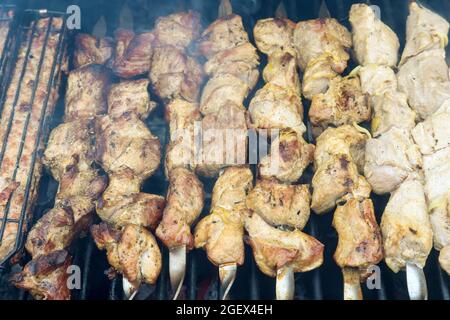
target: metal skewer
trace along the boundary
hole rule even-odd
[[[186,268],[186,257],[187,251],[185,245],[170,249],[169,256],[169,273],[172,292],[174,292],[173,301],[177,299],[184,281]]]
[[[139,284],[137,287],[128,281],[128,279],[124,276],[123,275],[122,282],[123,290],[126,300],[133,300],[137,293],[139,288]]]
[[[411,300],[428,300],[428,293],[426,279],[424,274],[423,269],[414,264],[410,262],[406,262],[406,273],[408,293]]]
[[[290,266],[285,266],[277,270],[276,285],[276,300],[293,300],[294,296],[295,286],[294,272]]]
[[[361,300],[363,299],[361,287],[360,282],[360,274],[358,269],[352,268],[343,268],[342,270],[344,282],[343,284],[344,286],[344,300]]]
[[[237,271],[237,266],[236,262],[231,264],[227,264],[221,265],[219,267],[220,289],[220,299],[223,300],[227,300],[228,296],[228,294],[235,280]]]

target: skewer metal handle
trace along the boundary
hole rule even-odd
[[[186,246],[179,247],[170,249],[169,254],[169,272],[171,287],[174,293],[173,300],[177,299],[184,281],[186,268]]]
[[[407,262],[406,267],[406,272],[408,292],[409,296],[411,300],[428,300],[428,295],[426,279],[424,274],[423,269],[412,263]]]
[[[277,270],[276,285],[276,300],[293,300],[294,297],[295,285],[294,273],[291,267],[285,267]]]
[[[221,300],[227,300],[229,292],[235,280],[237,271],[237,264],[233,263],[233,264],[220,265],[219,267],[220,289]]]
[[[344,284],[343,282],[344,292],[344,300],[362,300],[363,298],[361,286],[360,281],[360,277],[359,270],[352,268],[344,268],[342,269]]]

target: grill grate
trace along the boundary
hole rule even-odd
[[[331,225],[332,214],[322,216],[312,215],[305,231],[319,239],[325,246],[324,263],[319,269],[303,274],[295,274],[297,299],[342,299],[342,276],[332,257],[337,243],[337,235]],[[114,300],[123,299],[121,276],[110,281],[103,272],[109,267],[104,254],[97,249],[90,236],[75,241],[73,248],[74,264],[80,266],[82,273],[81,288],[72,292],[73,299],[107,299]],[[217,270],[207,259],[203,250],[194,250],[187,255],[187,272],[181,296],[187,299],[217,299],[219,295],[219,284]],[[258,270],[249,248],[246,248],[246,260],[244,265],[238,269],[237,278],[230,294],[231,299],[273,299],[275,292],[275,280],[265,276]],[[408,299],[405,273],[393,274],[384,263],[380,263],[382,285],[380,290],[369,290],[363,285],[364,299]],[[402,44],[404,43],[408,0],[380,0],[371,0],[371,4],[379,6],[381,10],[381,17],[398,35]],[[237,7],[237,0],[232,2],[237,14],[242,16],[247,30],[250,36],[255,23],[259,19],[273,16],[280,0],[261,1],[257,0],[245,0]],[[425,269],[430,299],[450,299],[450,278],[438,267],[437,254],[433,249]],[[136,298],[141,299],[166,299],[170,297],[170,288],[168,272],[168,251],[161,245],[163,256],[163,269],[156,286],[143,286]],[[290,19],[294,21],[316,18],[320,8],[321,0],[285,0],[284,3]],[[44,175],[41,183],[35,218],[39,217],[52,205],[48,199],[53,199],[58,184],[48,175]],[[163,116],[163,104],[160,102],[156,111],[147,120],[148,128],[165,144],[169,134]],[[352,3],[368,1],[336,0],[327,0],[326,3],[332,16],[349,28],[348,13]],[[208,25],[215,17],[212,13],[216,7],[207,0],[179,0],[174,2],[184,3],[184,9],[192,8],[200,12],[204,25]],[[144,184],[144,192],[163,194],[167,189],[167,183],[161,169]],[[150,6],[154,11],[155,17],[145,21],[145,26],[135,25],[135,29],[149,29],[157,15],[167,15],[167,1],[159,0],[152,0]],[[447,14],[446,18],[450,20],[450,0],[419,1],[440,13]],[[0,298],[31,299],[28,293],[10,287],[6,295],[0,291]],[[372,195],[378,222],[387,202],[388,197]],[[203,180],[206,194],[206,202],[202,217],[208,214],[214,180]],[[311,181],[313,172],[311,168],[303,175],[302,182]],[[244,10],[247,2],[253,3],[252,8],[256,8],[255,2],[260,4],[259,11]],[[262,60],[260,72],[265,65],[265,57],[261,56]],[[309,105],[303,98],[306,113]],[[182,6],[173,5],[173,12]],[[312,142],[310,131],[307,139]],[[349,71],[357,65],[349,65]],[[2,286],[2,278],[0,274],[0,290]],[[107,26],[113,30],[118,26]],[[255,90],[262,86],[262,80]],[[92,30],[82,30],[88,33]],[[98,12],[99,17],[104,13]],[[202,5],[206,1],[209,5]]]
[[[50,96],[50,92],[56,88],[61,70],[62,60],[64,51],[66,34],[66,15],[62,13],[43,10],[26,10],[22,18],[22,23],[18,28],[17,39],[12,60],[17,62],[20,46],[26,45],[26,58],[21,66],[16,65],[15,68],[10,68],[6,76],[11,82],[13,70],[20,70],[20,76],[14,97],[13,107],[8,119],[7,125],[0,152],[0,168],[3,164],[3,162],[10,136],[10,132],[15,119],[16,104],[26,85],[24,82],[24,77],[26,73],[30,53],[33,43],[36,38],[36,29],[38,19],[48,17],[49,19],[40,56],[38,65],[33,83],[29,105],[34,107],[36,94],[42,72],[42,66],[45,56],[50,34],[58,36],[57,45],[46,87],[47,94],[43,101],[33,151],[31,155],[31,162],[27,174],[22,205],[19,217],[14,219],[9,217],[10,212],[12,195],[9,197],[2,215],[0,219],[0,246],[4,238],[4,234],[7,226],[11,224],[17,224],[17,233],[12,251],[0,262],[0,267],[22,247],[25,236],[27,212],[30,208],[30,203],[29,198],[31,190],[38,157],[40,143],[45,139],[48,132],[48,120],[47,113]],[[13,174],[10,180],[14,181],[18,172],[22,158],[26,137],[29,130],[29,126],[32,113],[32,107],[26,116],[21,136],[21,140]],[[52,24],[54,17],[61,17],[63,20],[62,29],[57,29],[53,28]],[[6,98],[2,98],[2,109],[3,110]]]

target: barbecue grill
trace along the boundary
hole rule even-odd
[[[52,77],[48,84],[49,88],[54,85],[63,68],[62,53],[67,43],[69,53],[72,52],[73,35],[77,32],[103,32],[110,34],[125,22],[120,19],[125,1],[76,1],[25,1],[7,2],[0,7],[0,20],[10,22],[10,29],[4,49],[1,53],[0,70],[1,102],[5,99],[3,90],[11,76],[11,71],[17,57],[19,45],[27,41],[31,45],[34,32],[28,33],[32,21],[42,17],[67,17],[65,10],[71,4],[78,4],[81,9],[82,29],[70,31],[64,28],[60,30],[48,30],[58,33],[60,41],[52,69]],[[337,235],[332,226],[332,214],[320,216],[312,214],[305,231],[325,244],[324,264],[311,272],[295,274],[295,298],[303,300],[342,299],[342,274],[332,257],[337,244]],[[119,300],[124,298],[121,275],[109,279],[106,272],[109,267],[105,254],[97,249],[90,235],[73,242],[70,250],[74,257],[73,264],[81,267],[81,287],[72,290],[72,299],[80,300],[91,299],[104,299]],[[178,11],[191,9],[199,11],[204,27],[216,19],[218,1],[192,0],[166,1],[161,0],[143,1],[127,1],[135,31],[151,30],[156,17]],[[203,250],[194,250],[188,253],[186,278],[180,296],[186,299],[217,299],[221,296],[217,268],[210,264]],[[230,299],[275,299],[275,279],[264,276],[256,266],[250,249],[246,248],[245,264],[238,269],[237,277],[230,293]],[[348,14],[352,4],[364,1],[334,0],[321,1],[317,0],[283,0],[289,18],[294,21],[317,18],[324,9],[324,2],[330,15],[350,29]],[[381,261],[381,288],[371,290],[362,284],[364,300],[408,299],[405,272],[394,273]],[[249,34],[258,19],[274,16],[280,0],[232,0],[234,12],[242,16],[246,28]],[[380,7],[381,19],[397,33],[401,43],[405,43],[405,24],[408,11],[408,0],[374,0],[369,3]],[[424,270],[427,281],[429,298],[450,300],[450,277],[439,268],[437,252],[433,249]],[[0,272],[0,299],[32,299],[29,293],[18,289],[9,283],[9,277],[31,258],[25,254],[21,257],[11,254],[8,258],[9,262],[2,261]],[[39,184],[37,200],[30,223],[34,223],[53,206],[58,183],[45,171]],[[168,265],[168,250],[161,245],[163,256],[163,269],[156,286],[143,285],[134,299],[170,299],[170,287]],[[40,123],[36,146],[42,138],[46,141],[50,130],[63,121],[65,80],[63,75],[60,95],[54,114],[50,117],[43,117]],[[146,122],[152,133],[158,136],[164,147],[168,141],[168,126],[164,119],[163,103],[159,100],[156,112]],[[162,167],[142,186],[145,192],[165,195],[168,185]],[[419,2],[450,20],[450,0],[423,0]],[[202,178],[206,194],[206,204],[201,217],[209,213],[211,199],[211,193],[215,180]],[[389,196],[379,196],[372,194],[378,222]],[[24,207],[20,219],[9,219],[7,214],[3,219],[18,225],[19,230],[25,230],[26,216]],[[15,253],[20,251],[26,236],[25,232],[19,232],[14,248]],[[304,183],[310,183],[313,173],[310,167],[301,178]],[[314,143],[308,116],[304,116],[308,129],[308,141]],[[43,151],[37,150],[33,155],[33,164]],[[27,198],[33,173],[31,170],[26,194]],[[267,59],[261,55],[261,71]],[[5,223],[0,230],[0,240],[4,234]],[[264,85],[261,79],[255,90]],[[354,62],[347,69],[351,70],[356,66]],[[103,15],[104,24],[98,22]],[[309,107],[304,100],[306,112]],[[0,156],[2,162],[3,150]],[[17,93],[21,90],[19,85]]]

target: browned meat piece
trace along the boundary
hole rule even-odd
[[[92,119],[80,120],[63,123],[53,129],[48,140],[47,147],[44,153],[43,162],[51,171],[54,178],[60,182],[65,174],[72,171],[81,164],[84,168],[89,169],[95,155],[94,146],[92,142],[95,134],[95,121]]]
[[[245,43],[249,42],[248,36],[243,26],[242,19],[240,16],[232,14],[228,16],[218,19],[210,25],[208,27],[202,34],[201,38],[198,40],[199,44],[198,45],[200,53],[208,58],[208,59],[212,57],[216,54],[225,50],[236,47]]]
[[[291,90],[300,97],[301,93],[301,87],[297,69],[297,66],[295,57],[292,53],[285,51],[278,50],[271,54],[268,58],[268,63],[264,69],[263,74],[265,82],[270,83],[276,85],[280,87],[287,88]]]
[[[217,180],[213,190],[212,198],[211,213],[200,221],[197,225],[195,231],[195,248],[205,248],[209,260],[217,266],[229,263],[243,264],[245,256],[243,239],[244,235],[243,215],[246,211],[245,200],[252,186],[253,178],[252,171],[247,167],[244,166],[240,167],[232,167],[226,168]]]
[[[154,136],[143,122],[135,114],[131,113],[113,120],[108,116],[102,117],[99,121],[99,125],[97,139],[97,157],[100,163],[110,175],[118,175],[124,172],[131,173],[135,180],[140,183],[153,174],[160,164],[161,148],[158,138]],[[121,187],[126,189],[126,186]]]
[[[350,199],[343,206],[338,206],[334,214],[333,220],[333,224],[339,236],[339,240],[334,257],[337,264],[342,268],[348,267],[357,268],[364,277],[367,273],[367,268],[372,265],[376,264],[382,260],[383,254],[381,232],[376,220],[372,201],[368,199],[360,201],[356,199]]]
[[[298,64],[304,73],[303,82],[303,92],[306,98],[311,100],[314,95],[320,93],[324,93],[328,88],[330,80],[344,71],[347,66],[347,62],[350,57],[347,51],[352,45],[352,40],[350,32],[335,19],[330,18],[302,21],[298,22],[293,35],[294,46],[297,52]]]
[[[143,79],[133,81],[125,81],[112,85],[109,89],[107,100],[108,104],[108,114],[113,118],[118,118],[127,113],[135,113],[141,120],[145,120],[152,111],[156,107],[156,103],[150,100],[150,96],[148,90],[149,80]]]
[[[274,226],[288,226],[302,230],[306,224],[310,215],[310,203],[311,197],[308,185],[288,185],[279,183],[274,179],[268,180],[258,180],[254,188],[249,194],[246,201],[247,207],[262,218],[268,223]]]
[[[164,197],[158,195],[148,194],[140,192],[124,193],[124,190],[120,193],[114,192],[109,186],[98,203],[96,208],[98,216],[105,221],[116,226],[125,226],[129,224],[140,226],[149,227],[155,229],[160,221],[164,209],[165,201]],[[128,178],[123,183],[130,183]]]
[[[203,185],[199,179],[189,170],[182,168],[176,168],[169,172],[169,186],[167,198],[167,204],[164,211],[162,220],[157,229],[156,234],[161,241],[170,249],[178,246],[185,245],[189,250],[193,248],[194,240],[190,228],[191,225],[201,212],[204,204],[204,198]]]
[[[200,18],[198,13],[192,11],[186,12],[176,13],[163,17],[158,18],[156,22],[154,32],[156,45],[165,46],[174,46],[184,50],[189,44],[199,36],[200,28]]]
[[[279,135],[272,142],[270,149],[270,154],[261,159],[259,165],[259,172],[261,177],[266,179],[274,177],[283,182],[293,183],[299,180],[304,171],[313,160],[315,148],[313,144],[308,144],[301,135],[290,129],[280,130]]]
[[[244,100],[247,96],[250,90],[249,86],[239,78],[231,74],[224,74],[215,76],[209,80],[203,89],[200,104],[200,110],[203,115],[206,115],[216,113],[226,105],[232,103],[241,106]]]
[[[113,53],[114,47],[114,43],[113,39],[109,38],[97,38],[91,35],[87,34],[78,34],[75,39],[74,61],[73,61],[75,69],[88,64],[105,64],[111,57]]]
[[[133,225],[128,225],[120,230],[111,228],[105,223],[92,226],[91,232],[98,248],[102,250],[106,250],[108,261],[113,268],[124,275],[127,280],[137,288],[141,283],[155,284],[161,270],[162,262],[161,252],[155,239],[145,228]]]
[[[135,76],[145,74],[149,71],[151,63],[151,58],[153,50],[153,42],[155,38],[154,34],[150,32],[136,34],[130,30],[118,29],[115,33],[115,39],[116,45],[113,57],[110,61],[109,66],[116,75],[122,78],[131,78]]]
[[[323,254],[324,246],[316,239],[298,230],[290,231],[284,231],[273,227],[268,224],[257,214],[252,214],[245,217],[245,227],[249,235],[248,242],[252,248],[255,259],[258,266],[261,271],[268,276],[275,277],[278,269],[285,267],[291,267],[294,272],[305,272],[319,267],[323,261]]]
[[[295,23],[288,19],[284,18],[269,18],[267,19],[258,20],[253,31],[256,44],[259,50],[269,56],[273,55],[275,52],[280,50],[286,52],[294,53],[293,42],[293,33],[296,26]]]
[[[202,155],[201,162],[196,165],[196,170],[199,174],[209,177],[217,176],[221,168],[234,165],[246,164],[247,144],[247,122],[245,110],[244,108],[229,102],[229,104],[225,105],[216,113],[212,113],[205,116],[202,121]]]
[[[182,98],[191,102],[195,102],[198,97],[203,76],[203,72],[201,67],[197,61],[192,57],[186,55],[182,50],[172,46],[162,46],[154,49],[154,53],[152,59],[152,67],[150,71],[150,79],[157,94],[163,99],[167,99]]]
[[[398,52],[400,44],[397,36],[394,31],[384,24],[380,18],[376,16],[375,11],[367,4],[360,3],[352,5],[350,12],[350,23],[352,24],[353,42],[356,55],[359,64],[364,66],[371,65],[382,65],[392,67],[397,66],[398,56]]]
[[[255,48],[251,43],[247,42],[244,44],[219,52],[207,61],[204,66],[205,72],[210,76],[217,76],[230,74],[240,79],[251,89],[256,85],[259,77],[259,72],[257,68],[259,64],[259,58]]]
[[[243,206],[238,206],[231,210],[220,207],[213,208],[211,213],[200,221],[195,228],[195,248],[204,248],[211,263],[217,266],[234,263],[241,266],[244,262],[245,257],[243,236],[244,238],[243,210]]]
[[[59,250],[30,261],[24,268],[22,272],[13,275],[11,279],[12,283],[18,287],[27,290],[29,290],[35,299],[52,300],[70,300],[70,291],[67,285],[67,282],[69,274],[67,270],[71,263],[70,255],[64,250]]]
[[[251,171],[248,167],[242,166],[240,167],[230,167],[225,169],[218,178],[213,188],[211,208],[220,207],[230,210],[233,209],[237,204],[244,204],[249,192],[253,186],[253,175]]]
[[[55,207],[43,216],[32,228],[28,235],[26,246],[27,251],[34,257],[38,257],[55,251],[67,248],[74,238],[81,230],[85,230],[87,225],[88,227],[92,221],[93,216],[91,210],[91,214],[80,217],[75,217],[71,208],[61,207]]]
[[[283,87],[270,83],[268,83],[261,89],[257,91],[249,106],[249,113],[253,126],[260,129],[284,129],[289,128],[295,131],[299,134],[303,134],[306,130],[302,120],[303,112],[303,108],[300,96],[288,88]]]
[[[41,163],[38,156],[33,169],[32,164],[33,157],[42,146],[42,138],[36,146],[37,138],[42,117],[48,117],[53,113],[58,95],[60,78],[52,68],[57,52],[60,34],[53,31],[49,33],[44,53],[44,45],[50,20],[47,18],[36,21],[36,32],[30,47],[28,49],[28,39],[30,31],[20,44],[16,66],[7,89],[0,120],[0,147],[2,158],[0,172],[0,178],[9,183],[9,191],[15,189],[10,193],[9,202],[8,219],[19,219],[23,210],[25,209],[24,226],[26,226],[36,198],[36,192],[41,174]],[[17,236],[17,224],[1,221],[0,228],[6,223],[5,229],[0,246],[0,261],[4,260],[13,251]],[[51,29],[60,30],[63,21],[59,18],[53,18]],[[25,198],[25,191],[28,183],[30,187],[27,200]],[[0,213],[0,219],[5,218],[5,207]],[[48,84],[55,79],[54,85],[48,90]],[[39,76],[37,73],[38,64],[42,62]],[[34,100],[31,99],[34,90]],[[26,62],[26,69],[22,69]],[[18,89],[20,94],[16,97]]]
[[[411,262],[422,268],[424,267],[433,244],[433,233],[430,221],[424,192],[424,188],[421,182],[416,180],[411,179],[402,183],[392,194],[382,216],[381,227],[383,238],[383,244],[386,264],[395,272],[405,268],[407,262]]]
[[[69,73],[66,95],[65,96],[65,116],[64,121],[67,122],[77,119],[91,117],[105,113],[107,111],[106,96],[110,81],[110,75],[107,68],[102,65],[90,64],[79,68]]]
[[[336,77],[330,81],[328,90],[324,93],[317,94],[313,97],[309,113],[310,120],[313,125],[324,129],[330,126],[340,126],[346,124],[359,123],[369,120],[371,116],[371,110],[368,99],[368,95],[362,93],[359,78],[350,76],[344,78]]]
[[[364,162],[365,146],[368,136],[357,129],[353,126],[345,125],[338,128],[329,128],[322,133],[317,140],[314,158],[315,174],[312,180],[313,191],[311,208],[318,214],[324,213],[332,209],[339,202],[345,200],[349,197],[359,199],[369,198],[371,190],[370,186],[366,180],[360,173],[363,169]]]

